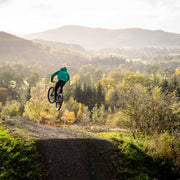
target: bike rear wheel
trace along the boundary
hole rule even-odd
[[[55,101],[55,91],[54,87],[50,87],[48,91],[48,99],[50,103],[54,103]]]
[[[63,95],[61,94],[62,95],[59,94],[56,101],[56,110],[59,111],[62,105],[63,101]]]

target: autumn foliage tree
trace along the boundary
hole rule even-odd
[[[48,114],[50,107],[47,98],[47,89],[43,81],[40,81],[36,86],[31,88],[31,97],[29,101],[28,100],[25,106],[25,111],[24,116],[27,117],[25,116],[29,117],[29,119],[36,121],[39,123],[42,118],[42,116],[41,115],[47,112]]]
[[[180,111],[178,107],[180,103],[176,103],[176,99],[174,95],[175,94],[162,94],[160,90],[161,89],[156,88],[151,92],[145,91],[139,86],[135,86],[137,87],[132,88],[130,92],[131,92],[131,96],[130,96],[126,105],[126,108],[122,111],[128,116],[129,121],[127,123],[132,132],[139,131],[137,132],[142,132],[146,134],[152,134],[156,132],[161,133],[159,132],[168,131],[172,134],[178,128],[178,124],[180,123],[179,119],[179,115],[178,115]]]

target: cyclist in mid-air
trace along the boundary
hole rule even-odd
[[[51,75],[51,82],[53,82],[53,79],[57,74],[58,80],[55,86],[55,102],[57,98],[57,91],[60,86],[61,88],[60,94],[61,93],[62,95],[63,90],[63,86],[65,85],[68,80],[69,82],[70,77],[68,71],[67,73],[67,68],[65,67],[61,68],[59,68],[61,69],[55,72]]]

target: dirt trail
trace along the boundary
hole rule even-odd
[[[35,140],[38,153],[41,157],[42,171],[42,178],[46,180],[113,180],[113,170],[112,165],[109,159],[111,153],[110,148],[112,145],[109,141],[99,138],[100,137],[90,135],[90,134],[66,128],[57,128],[40,125],[30,121],[14,120],[7,120],[2,123],[15,134],[20,135],[27,139],[29,138]]]

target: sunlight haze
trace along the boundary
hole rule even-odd
[[[176,0],[125,0],[127,1],[121,0],[78,0],[60,0],[62,1],[54,0],[8,0],[0,0],[0,31],[3,31],[20,35],[44,31],[51,29],[57,28],[66,25],[78,25],[90,27],[101,28],[115,29],[130,28],[140,28],[154,30],[160,29],[169,32],[180,33],[180,23],[179,25],[180,17],[180,1]]]
[[[180,0],[0,0],[0,180],[40,179],[65,180],[88,180],[97,179],[110,180],[114,179],[153,180],[180,180],[180,31]]]

